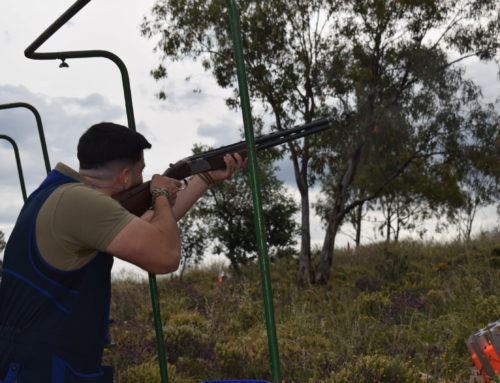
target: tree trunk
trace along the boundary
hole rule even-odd
[[[335,240],[337,232],[347,211],[345,205],[348,195],[349,188],[353,181],[360,163],[364,146],[360,144],[353,153],[350,159],[346,170],[339,184],[335,194],[334,205],[328,217],[327,228],[324,241],[319,259],[315,266],[315,282],[323,284],[327,282],[330,278],[330,270],[334,252]]]
[[[182,262],[182,263],[179,275],[179,280],[182,281],[183,279],[183,275],[186,268],[186,264],[187,262],[186,261]]]
[[[330,272],[333,259],[334,251],[335,240],[339,225],[338,219],[332,219],[328,224],[322,248],[318,261],[315,266],[315,282],[321,284],[326,283],[330,278]]]
[[[465,221],[465,240],[466,242],[470,242],[471,238],[472,227],[477,210],[478,206],[477,200],[473,201],[470,198],[470,203],[469,208],[467,211],[467,215]]]
[[[390,242],[391,232],[392,212],[392,202],[389,202],[387,209],[386,228],[386,242],[388,243]]]
[[[298,284],[303,286],[311,284],[311,247],[310,224],[309,188],[307,180],[308,176],[308,165],[309,157],[307,153],[308,147],[308,139],[305,138],[302,158],[302,162],[299,164],[297,153],[292,149],[292,159],[294,166],[296,182],[301,196],[301,246],[299,258],[299,265],[297,277]]]
[[[401,228],[403,225],[403,220],[401,216],[402,214],[401,212],[403,208],[402,207],[400,203],[401,202],[397,202],[396,215],[396,227],[394,237],[394,241],[397,242],[399,241],[399,236]]]
[[[360,204],[357,209],[356,222],[356,233],[355,244],[356,248],[359,248],[360,245],[361,233],[362,215],[363,211],[363,204]]]
[[[310,225],[310,213],[308,189],[305,194],[301,193],[301,244],[297,280],[300,285],[307,285],[311,283],[311,248]]]

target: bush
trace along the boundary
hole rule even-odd
[[[380,292],[375,292],[373,293],[361,293],[355,301],[354,304],[358,309],[360,315],[364,315],[373,317],[378,318],[383,318],[390,312],[392,305],[391,301],[384,293]]]
[[[375,267],[379,274],[380,278],[390,283],[394,283],[399,281],[407,272],[409,269],[408,255],[404,254],[398,248],[398,251],[385,249],[384,254],[384,258],[382,262],[378,263]]]
[[[122,379],[126,382],[143,383],[160,383],[160,377],[158,363],[155,361],[149,361],[139,365],[135,365],[131,366],[124,371],[120,374]]]
[[[499,245],[497,246],[496,246],[491,250],[491,254],[489,258],[490,266],[495,269],[500,269],[500,245]]]
[[[487,297],[483,299],[477,304],[475,309],[476,311],[475,321],[478,325],[483,327],[487,324],[492,322],[500,318],[500,297],[493,295]]]
[[[250,331],[248,335],[244,336],[239,336],[226,342],[221,342],[216,344],[215,349],[216,358],[224,377],[244,376],[247,379],[263,379],[269,376],[269,359],[266,338],[266,334],[263,332]]]
[[[331,383],[396,383],[414,383],[421,382],[418,372],[409,364],[403,362],[397,358],[380,355],[370,355],[352,359],[340,372],[331,375]]]
[[[188,357],[193,359],[200,358],[209,358],[213,357],[213,346],[214,342],[210,339],[210,334],[207,333],[207,327],[206,320],[196,313],[192,312],[182,312],[172,316],[165,330],[165,341],[168,352],[168,359],[170,363],[175,363],[179,357]]]

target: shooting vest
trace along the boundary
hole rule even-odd
[[[78,181],[53,170],[39,187],[29,198],[21,212],[6,247],[0,291],[0,383],[112,383],[112,368],[100,366],[104,344],[109,343],[108,334],[109,310],[111,286],[111,269],[114,257],[101,252],[89,263],[77,270],[62,271],[51,266],[44,260],[38,250],[35,231],[37,215],[45,201],[55,189],[64,184]]]

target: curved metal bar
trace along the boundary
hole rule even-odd
[[[14,150],[16,162],[18,170],[18,172],[21,188],[24,201],[25,203],[27,200],[27,196],[23,173],[21,163],[18,147],[16,143],[10,136],[6,135],[0,134],[0,139],[3,139],[8,141],[12,146]]]
[[[27,58],[42,60],[62,60],[61,66],[67,66],[64,59],[75,58],[84,58],[101,57],[106,58],[114,62],[118,67],[121,74],[127,115],[128,127],[134,131],[136,127],[133,109],[130,82],[126,66],[120,58],[111,52],[100,50],[49,52],[41,53],[35,51],[87,4],[92,0],[78,0],[68,9],[38,37],[35,41],[26,48],[24,53]],[[161,318],[159,298],[156,277],[154,274],[149,273],[149,283],[156,337],[161,381],[163,383],[168,383],[168,374],[166,362],[166,356],[163,330]]]
[[[65,65],[65,59],[80,58],[89,58],[100,57],[109,59],[117,65],[120,71],[122,79],[128,124],[129,128],[135,131],[136,129],[133,108],[129,76],[126,66],[120,58],[111,52],[102,50],[67,51],[55,52],[36,52],[37,49],[86,5],[92,0],[78,0],[53,23],[36,39],[25,49],[24,53],[27,58],[38,60],[62,60]]]
[[[15,102],[17,103],[1,104],[0,106],[0,110],[6,109],[17,108],[21,107],[30,110],[34,115],[36,120],[41,146],[44,159],[45,166],[47,174],[49,173],[51,169],[47,148],[42,121],[39,113],[35,107],[30,104],[22,102]]]

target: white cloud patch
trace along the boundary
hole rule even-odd
[[[201,123],[197,130],[197,134],[202,137],[211,139],[212,143],[208,143],[216,148],[220,146],[228,145],[242,140],[242,125],[240,120],[228,118],[214,123]]]
[[[78,139],[87,128],[96,123],[103,121],[110,121],[122,123],[125,118],[125,111],[123,107],[115,105],[101,95],[94,93],[84,97],[52,97],[44,94],[34,93],[24,86],[0,85],[0,105],[22,102],[30,104],[36,108],[41,116],[51,167],[54,167],[57,162],[64,162],[73,167],[77,167],[76,150]],[[33,112],[23,107],[0,109],[0,133],[11,137],[16,143],[19,149],[22,167],[27,193],[31,193],[45,177],[46,173],[37,124]],[[12,224],[15,220],[22,202],[22,198],[14,152],[11,145],[6,140],[0,140],[0,171],[2,183],[2,199],[0,203],[0,230],[6,231],[5,227]],[[139,126],[143,132],[148,130],[147,124],[140,122]]]
[[[11,35],[9,31],[3,31],[1,35],[1,39],[3,43],[9,43],[11,40]]]

